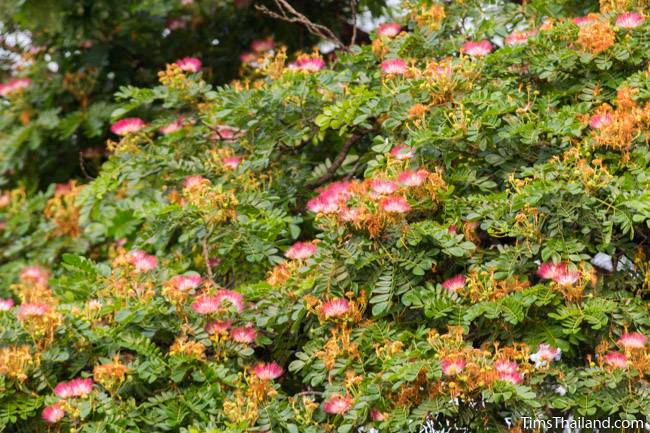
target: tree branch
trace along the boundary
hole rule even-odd
[[[269,17],[291,23],[295,23],[303,25],[309,32],[323,39],[332,41],[338,48],[347,49],[343,43],[338,38],[332,30],[323,25],[314,23],[311,21],[304,15],[294,9],[288,1],[284,0],[273,0],[277,8],[277,11],[273,11],[262,5],[255,5],[256,9]]]
[[[355,45],[357,34],[357,15],[356,8],[357,0],[350,0],[350,4],[352,16],[352,34],[349,46],[348,45],[348,50],[349,50]]]
[[[86,169],[85,164],[83,153],[81,150],[79,153],[79,162],[82,173],[86,179],[93,180],[94,178],[89,175]]]
[[[344,143],[343,147],[330,166],[327,170],[326,173],[313,182],[307,183],[306,186],[308,188],[316,188],[322,185],[328,181],[333,177],[335,173],[344,161],[349,151],[353,145],[361,139],[364,135],[360,133],[355,133],[349,137],[347,141]]]
[[[210,234],[211,233],[206,231],[206,236],[204,237],[202,242],[203,256],[206,267],[207,274],[210,281],[216,286],[213,276],[212,268],[210,264],[209,254],[208,241],[208,239]]]
[[[296,397],[310,395],[318,396],[322,396],[325,394],[322,392],[310,390],[306,390],[308,391],[303,391],[296,394],[293,396]]]

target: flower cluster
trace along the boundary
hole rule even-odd
[[[438,172],[431,172],[422,168],[416,169],[404,169],[394,173],[392,180],[386,176],[380,176],[360,182],[334,182],[321,189],[318,196],[310,200],[306,205],[309,211],[319,215],[332,216],[340,223],[348,223],[358,227],[365,227],[374,237],[388,224],[406,214],[412,210],[412,204],[424,199],[434,200],[439,191],[447,186]],[[411,150],[402,146],[396,146],[391,152],[392,157],[396,160],[398,168],[399,161],[406,161],[412,157]]]
[[[592,136],[596,146],[616,149],[627,153],[634,142],[638,137],[643,135],[650,125],[650,104],[646,102],[645,106],[640,106],[635,99],[637,89],[625,86],[617,89],[616,106],[614,110],[608,103],[599,106],[589,120],[589,126],[593,129]]]

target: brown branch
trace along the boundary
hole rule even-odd
[[[356,8],[357,0],[350,0],[350,4],[353,22],[352,23],[352,34],[350,42],[348,49],[349,50],[353,47],[356,41],[357,35],[357,17]]]
[[[345,45],[337,37],[332,30],[323,25],[312,22],[304,15],[294,9],[288,1],[284,0],[273,0],[277,8],[277,11],[273,11],[262,5],[255,5],[256,9],[269,17],[291,23],[301,24],[303,26],[312,34],[326,40],[330,40],[336,44],[338,48],[346,49]]]
[[[218,128],[219,127],[209,125],[208,123],[203,121],[203,125],[207,127],[207,128],[218,136],[218,140],[224,140],[224,138],[221,134]]]
[[[296,397],[308,395],[323,396],[324,394],[323,392],[308,390],[307,391],[303,391],[296,394],[293,396]]]
[[[316,188],[322,185],[328,181],[333,177],[335,173],[344,161],[349,151],[353,145],[361,139],[364,135],[359,133],[355,133],[349,137],[347,141],[344,143],[343,147],[332,163],[327,169],[326,173],[313,182],[307,183],[305,186],[308,188]]]
[[[81,150],[79,153],[79,162],[82,173],[87,179],[91,180],[95,179],[89,175],[86,169],[84,159],[83,153]]]
[[[203,251],[203,255],[209,280],[216,286],[216,284],[214,280],[213,275],[212,269],[210,263],[208,245],[209,231],[203,239],[202,243]]]

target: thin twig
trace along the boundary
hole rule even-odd
[[[348,49],[350,49],[355,45],[357,34],[357,17],[356,8],[357,0],[350,0],[350,4],[353,22],[352,20],[352,34],[350,43]]]
[[[218,140],[224,140],[224,138],[218,128],[219,127],[212,126],[207,123],[208,122],[203,122],[203,125],[207,127],[207,128],[218,136]]]
[[[86,169],[83,154],[81,150],[79,153],[79,162],[82,173],[87,179],[91,180],[95,179],[93,177],[89,175]]]
[[[349,137],[347,141],[344,143],[343,147],[332,163],[324,174],[316,180],[305,185],[308,188],[316,188],[322,185],[328,181],[333,176],[344,161],[349,151],[353,145],[363,137],[363,134],[355,133]]]
[[[204,260],[205,262],[207,273],[209,279],[216,287],[216,284],[214,280],[213,275],[212,269],[210,263],[208,245],[209,232],[207,232],[205,237],[203,239],[202,243]]]
[[[257,10],[270,17],[291,23],[295,23],[303,25],[309,32],[323,39],[332,41],[339,48],[346,49],[345,45],[337,37],[332,30],[323,25],[314,23],[305,16],[296,10],[285,0],[273,0],[277,8],[277,11],[273,11],[262,5],[257,5],[255,6]]]
[[[344,178],[344,180],[348,181],[349,180],[353,177],[360,166],[360,159],[357,159],[352,169]]]
[[[303,391],[294,395],[294,397],[297,397],[307,395],[323,396],[324,394],[323,392],[308,390],[307,391]]]

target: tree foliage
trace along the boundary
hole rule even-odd
[[[41,431],[45,420],[76,431],[289,432],[414,431],[428,418],[437,416],[477,431],[521,431],[523,416],[549,418],[561,414],[648,420],[650,351],[647,340],[649,330],[650,112],[650,26],[643,3],[625,2],[465,2],[409,3],[397,27],[380,27],[369,44],[338,51],[327,62],[318,55],[277,48],[228,85],[213,85],[208,71],[184,70],[172,63],[158,74],[158,85],[123,85],[116,95],[110,156],[92,182],[70,182],[33,194],[21,186],[4,192],[0,204],[2,260],[0,294],[8,300],[0,313],[0,425],[12,431]],[[29,87],[6,99],[11,108],[37,90]]]
[[[0,6],[0,48],[4,49],[0,61],[0,82],[10,82],[12,75],[31,79],[31,90],[9,107],[4,103],[0,125],[0,184],[11,186],[21,183],[30,188],[44,189],[52,182],[63,182],[75,177],[94,176],[105,157],[104,141],[109,137],[109,114],[117,108],[112,95],[123,85],[152,86],[157,82],[157,73],[165,64],[189,56],[199,56],[202,61],[204,78],[215,84],[227,83],[248,63],[280,43],[294,50],[313,46],[319,40],[299,25],[271,19],[255,9],[260,5],[274,11],[273,2],[227,1],[181,1],[177,0],[123,1],[116,5],[115,1],[30,0],[2,2]],[[350,40],[350,28],[345,18],[351,14],[348,1],[328,0],[311,2],[297,2],[295,6],[307,16],[331,27],[342,40]],[[360,3],[358,7],[368,7],[377,14],[382,9],[383,1],[369,0]]]

